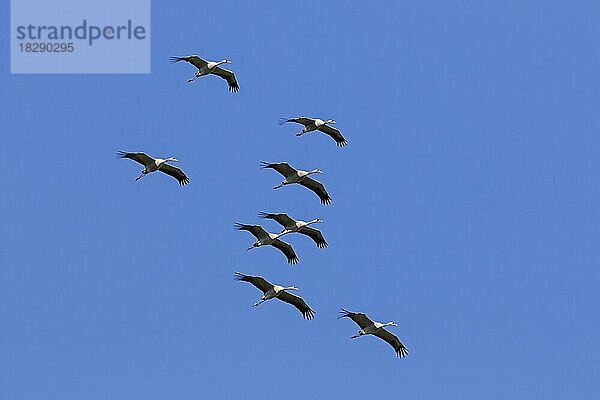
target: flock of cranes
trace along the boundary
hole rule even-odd
[[[319,249],[324,249],[329,245],[320,231],[313,226],[324,221],[318,217],[308,221],[295,220],[285,213],[269,213],[261,212],[258,216],[263,219],[273,220],[284,228],[278,233],[271,233],[259,225],[236,223],[234,228],[251,233],[257,239],[247,250],[269,245],[282,252],[289,264],[294,265],[300,261],[292,245],[280,239],[284,236],[295,233],[307,236],[312,239]],[[264,302],[276,298],[295,307],[307,321],[314,318],[315,312],[302,297],[289,293],[291,291],[298,291],[298,287],[273,284],[262,277],[247,275],[237,272],[233,275],[236,280],[250,283],[264,294],[252,307],[257,307]],[[270,163],[262,162],[261,167],[265,169],[273,169],[284,177],[283,181],[272,189],[278,189],[289,184],[298,184],[312,191],[319,197],[321,204],[328,205],[333,201],[322,183],[312,178],[311,175],[324,173],[319,168],[308,171],[296,169],[285,162]],[[372,320],[363,313],[355,313],[342,308],[339,318],[347,317],[353,320],[360,328],[357,334],[350,337],[354,339],[367,335],[374,335],[388,343],[394,350],[397,356],[402,358],[407,356],[409,351],[396,336],[384,328],[398,325],[394,322],[381,323]],[[181,186],[187,185],[190,180],[182,170],[170,164],[179,160],[175,156],[164,159],[152,157],[142,152],[129,152],[119,151],[116,155],[120,158],[127,158],[145,166],[135,181],[153,172],[159,171],[175,178]],[[185,61],[193,65],[197,70],[192,77],[188,79],[188,83],[192,83],[198,78],[212,74],[220,77],[226,81],[230,91],[234,93],[239,91],[239,85],[233,72],[220,66],[232,62],[226,59],[216,62],[204,60],[196,55],[181,57],[171,57],[171,62]],[[301,136],[310,132],[319,131],[331,137],[340,148],[349,144],[339,130],[331,126],[337,122],[331,119],[301,117],[282,119],[280,125],[291,122],[301,124],[304,128],[296,136]]]

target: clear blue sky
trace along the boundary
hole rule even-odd
[[[484,399],[528,398],[533,399],[596,398],[600,390],[599,251],[600,66],[598,28],[600,7],[596,1],[477,1],[363,2],[306,2],[292,5],[279,2],[153,2],[151,75],[10,75],[8,57],[0,64],[0,150],[2,154],[0,216],[0,398],[9,400],[261,398],[278,394],[290,399],[329,398]],[[300,219],[324,218],[322,229],[330,246],[321,251],[306,237],[289,237],[302,261],[290,268],[280,253],[272,249],[243,250],[253,242],[249,234],[234,231],[233,222],[256,223],[258,211],[284,211]],[[260,293],[249,285],[232,281],[233,271],[262,275],[273,281],[297,286],[318,314],[307,322],[295,310],[275,300],[251,309]],[[296,186],[272,191],[280,176],[258,168],[260,161],[287,161],[303,169],[320,168],[334,204],[322,207],[314,195]],[[412,351],[407,359],[397,359],[389,346],[375,338],[348,339],[358,329],[351,321],[335,319],[341,306],[400,325],[392,329]],[[193,53],[212,59],[230,58],[242,90],[230,95],[224,82],[212,76],[187,85],[192,67],[168,64],[169,56]],[[167,176],[152,175],[134,183],[141,168],[131,161],[115,159],[116,150],[144,151],[156,156],[176,156],[192,181],[183,189]],[[333,117],[351,144],[342,150],[321,134],[294,137],[297,127],[276,125],[280,117],[297,115]],[[8,56],[8,26],[4,25],[0,51]],[[8,21],[8,1],[0,7],[2,21]]]

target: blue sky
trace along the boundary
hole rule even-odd
[[[263,1],[227,3],[186,1],[181,3],[153,2],[151,75],[10,75],[7,57],[0,65],[2,154],[0,256],[0,399],[120,399],[263,398],[273,393],[290,399],[388,397],[433,399],[594,398],[599,391],[600,327],[597,315],[600,255],[598,248],[600,52],[597,2],[532,1],[374,2],[363,4],[307,1],[294,5]],[[306,237],[288,237],[301,259],[291,268],[277,251],[265,248],[246,252],[252,236],[233,230],[233,222],[258,223],[258,211],[282,211],[301,219],[323,218],[322,230],[330,246],[321,251]],[[249,285],[232,281],[233,271],[262,275],[274,282],[295,286],[318,314],[306,322],[295,309],[274,300],[252,310],[260,293]],[[297,186],[271,190],[281,179],[275,172],[258,169],[260,161],[285,161],[304,169],[320,168],[334,204],[324,207],[313,194]],[[408,359],[397,359],[389,346],[376,338],[348,339],[358,329],[351,321],[335,319],[340,306],[367,313],[376,320],[398,322],[393,330],[411,350]],[[230,58],[241,88],[238,94],[229,93],[224,82],[211,76],[186,85],[192,67],[169,64],[168,57],[191,53],[214,59]],[[183,189],[167,176],[151,175],[135,183],[140,166],[114,157],[116,150],[143,151],[156,156],[176,156],[192,182]],[[341,150],[322,134],[295,137],[296,127],[276,125],[280,117],[298,115],[333,117],[350,144]],[[8,21],[8,2],[1,6],[2,20]],[[7,34],[0,50],[9,55]]]

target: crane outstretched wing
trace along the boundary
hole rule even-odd
[[[270,238],[267,232],[259,225],[251,225],[236,223],[235,226],[237,230],[244,230],[249,232],[253,235],[259,240],[268,239]]]
[[[373,325],[373,321],[368,318],[366,314],[362,313],[355,313],[342,308],[339,316],[338,319],[346,317],[351,319],[362,329],[364,329],[369,326]]]
[[[305,319],[309,320],[313,318],[315,313],[307,304],[302,298],[293,294],[284,291],[278,295],[277,298],[296,307],[302,314]]]
[[[269,168],[273,169],[285,177],[291,176],[297,172],[297,170],[292,167],[287,163],[273,163],[261,162],[261,167],[264,168]]]
[[[160,171],[173,177],[178,181],[181,186],[185,186],[189,183],[189,179],[184,172],[180,169],[176,167],[166,163],[164,163],[160,165],[159,170]]]
[[[377,331],[374,335],[384,340],[393,347],[398,357],[403,358],[407,356],[409,351],[399,339],[397,336],[388,331],[382,328]]]
[[[142,152],[132,153],[121,151],[117,152],[117,157],[122,158],[127,158],[135,161],[145,166],[152,164],[155,160],[153,158]]]
[[[232,71],[224,69],[220,67],[216,67],[211,70],[211,73],[216,75],[226,80],[227,82],[229,87],[229,91],[234,92],[234,93],[239,91],[239,86],[234,74]]]
[[[278,239],[276,239],[270,244],[281,251],[286,257],[288,261],[288,263],[293,265],[297,263],[299,260],[291,245]]]
[[[185,61],[193,65],[199,70],[207,66],[207,62],[196,55],[191,55],[189,56],[179,57],[175,56],[171,57],[170,60],[173,64],[174,63],[181,61]]]
[[[276,221],[276,222],[284,227],[288,227],[293,226],[296,222],[296,221],[284,213],[268,213],[260,212],[259,216],[266,219],[271,219]]]
[[[250,283],[260,290],[264,293],[274,288],[274,286],[263,278],[259,276],[252,276],[246,275],[235,271],[234,279],[237,280],[246,282]]]
[[[322,204],[326,205],[331,204],[332,200],[328,194],[323,184],[322,183],[307,176],[298,183],[301,185],[306,187],[312,191],[317,194],[320,199]]]
[[[281,125],[288,122],[293,122],[301,124],[305,126],[312,124],[316,120],[307,117],[301,116],[302,117],[288,118],[290,119],[283,118],[281,119],[280,124]]]
[[[322,125],[317,129],[320,131],[326,134],[332,138],[333,138],[336,143],[337,146],[342,147],[346,146],[348,143],[346,139],[342,136],[341,132],[337,129],[328,125]]]
[[[303,226],[298,232],[300,233],[308,236],[316,243],[317,247],[321,248],[322,249],[328,246],[328,244],[325,240],[321,232],[318,230],[314,228],[307,226]]]

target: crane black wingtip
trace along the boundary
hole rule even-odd
[[[402,358],[408,357],[407,356],[409,352],[409,349],[405,347],[399,348],[396,352],[397,357]]]
[[[303,317],[307,320],[311,320],[313,317],[314,319],[315,311],[309,308],[307,311],[303,312]]]
[[[293,258],[288,258],[288,263],[292,265],[296,265],[299,261],[300,260],[296,257],[291,257]]]
[[[247,276],[239,272],[235,272],[234,275],[234,280],[240,281],[244,279]]]
[[[185,57],[171,56],[169,59],[170,63],[175,63],[180,61],[185,60]]]

